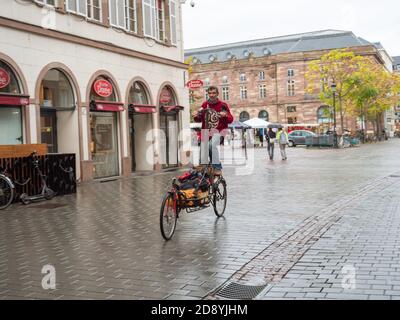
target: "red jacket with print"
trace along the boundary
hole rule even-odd
[[[217,100],[217,102],[213,104],[212,104],[208,102],[207,101],[202,104],[201,108],[205,110],[205,109],[209,108],[214,110],[219,113],[220,112],[224,111],[227,113],[226,117],[221,117],[215,129],[219,131],[220,132],[225,129],[227,129],[229,124],[233,122],[233,117],[230,111],[229,107],[226,103],[219,100]],[[201,112],[198,116],[194,117],[194,121],[197,122],[202,122],[202,129],[210,129],[206,127],[205,118],[205,112]]]

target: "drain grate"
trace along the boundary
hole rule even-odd
[[[215,295],[219,297],[230,299],[239,300],[250,300],[255,298],[259,294],[266,288],[267,284],[258,286],[238,284],[239,283],[237,283],[232,282],[222,287]]]
[[[35,208],[42,209],[54,209],[67,206],[66,204],[57,204],[47,203],[49,204],[44,204],[32,206],[30,207],[31,209]]]

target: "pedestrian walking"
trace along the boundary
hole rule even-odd
[[[286,146],[288,143],[288,135],[284,129],[280,128],[278,130],[277,137],[277,141],[279,145],[282,158],[282,160],[286,160],[287,159],[286,152]]]
[[[266,136],[267,141],[267,145],[268,153],[270,160],[273,160],[274,154],[274,146],[276,138],[276,133],[271,129],[273,128],[269,128],[269,129]]]
[[[263,147],[264,135],[264,131],[261,127],[259,130],[259,134],[260,146]]]

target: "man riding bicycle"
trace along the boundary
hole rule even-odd
[[[202,122],[202,151],[204,151],[204,145],[208,144],[209,151],[208,153],[212,163],[213,171],[214,175],[221,175],[222,166],[220,161],[218,149],[217,148],[221,140],[221,136],[224,136],[229,124],[233,122],[233,117],[227,104],[218,99],[219,92],[217,87],[211,85],[207,90],[209,98],[204,102],[199,110],[194,117],[194,122]],[[206,152],[202,152],[201,164],[208,163],[207,159],[204,160]]]

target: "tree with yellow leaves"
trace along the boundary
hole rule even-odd
[[[361,120],[363,124],[363,130],[365,129],[367,120],[373,122],[375,134],[380,139],[383,128],[381,128],[383,116],[385,112],[399,103],[400,81],[400,76],[389,72],[379,65],[375,64],[370,61],[366,61],[357,72],[354,73],[353,77],[356,85],[349,98],[353,101],[353,114],[358,116]],[[363,135],[365,137],[365,131]]]
[[[306,78],[308,82],[307,92],[314,95],[318,95],[321,101],[328,105],[333,106],[334,93],[337,100],[335,111],[339,114],[342,134],[344,127],[344,116],[353,108],[353,100],[349,97],[357,84],[354,74],[358,71],[368,58],[357,56],[353,52],[346,49],[339,49],[333,50],[324,55],[318,60],[313,61],[309,64],[309,68],[306,74]],[[335,94],[332,89],[332,84],[335,84]]]

